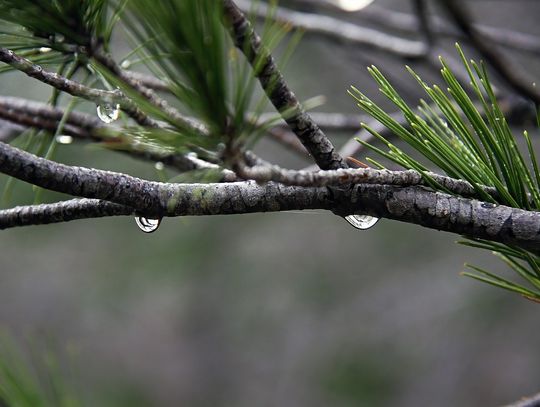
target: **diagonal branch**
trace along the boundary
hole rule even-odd
[[[526,52],[540,54],[540,39],[533,35],[527,33],[514,31],[500,27],[496,27],[479,24],[474,24],[474,28],[486,38],[494,43],[510,48]],[[369,7],[364,9],[359,13],[359,17],[363,17],[368,21],[390,29],[403,31],[413,33],[417,33],[419,29],[419,22],[416,15],[380,7],[374,4]],[[434,34],[450,37],[467,38],[446,20],[438,16],[431,16],[431,28]]]
[[[91,88],[74,81],[61,76],[55,73],[44,70],[41,66],[35,64],[29,60],[17,55],[11,50],[0,47],[0,61],[8,64],[27,75],[66,93],[94,102],[98,105],[104,103],[116,104],[139,124],[143,126],[154,127],[159,127],[159,123],[152,119],[142,112],[132,100],[128,98],[120,91],[109,91]]]
[[[482,54],[493,69],[519,94],[535,102],[536,105],[540,105],[540,93],[535,90],[524,81],[513,64],[497,51],[489,41],[486,41],[482,34],[475,28],[470,19],[465,5],[453,0],[441,0],[441,3],[460,30],[466,35],[477,50]]]
[[[122,81],[130,86],[152,104],[163,112],[177,124],[181,127],[189,130],[193,133],[206,138],[209,134],[208,129],[200,123],[183,115],[176,109],[170,106],[166,100],[160,97],[150,88],[146,86],[139,80],[128,74],[116,64],[116,63],[109,55],[99,52],[95,52],[92,57],[99,63],[105,67]]]
[[[517,401],[510,404],[503,406],[506,407],[536,407],[540,406],[540,393],[536,394],[536,395],[528,397],[524,397],[521,399]]]
[[[225,15],[231,25],[231,34],[237,47],[244,53],[252,66],[260,66],[255,73],[267,95],[274,106],[278,110],[305,147],[312,156],[321,169],[329,169],[346,168],[347,164],[336,152],[334,146],[318,126],[306,112],[294,94],[289,88],[274,61],[273,57],[262,43],[260,38],[242,12],[232,0],[223,0]]]

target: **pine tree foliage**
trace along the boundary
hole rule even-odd
[[[540,176],[537,159],[529,134],[524,130],[523,137],[526,153],[521,152],[518,142],[501,110],[485,66],[474,61],[468,61],[458,44],[457,49],[468,75],[474,96],[470,96],[442,58],[441,74],[447,87],[446,92],[437,85],[429,86],[412,69],[406,68],[427,94],[429,101],[421,100],[417,110],[409,106],[385,77],[374,65],[369,70],[384,95],[402,112],[409,126],[403,126],[354,86],[349,91],[364,111],[391,130],[395,137],[407,143],[416,154],[409,154],[368,126],[363,126],[389,149],[385,151],[372,144],[357,139],[373,151],[406,169],[411,169],[421,172],[432,187],[447,193],[452,193],[429,177],[428,166],[435,166],[450,177],[468,181],[487,206],[504,205],[534,211],[540,210]],[[463,274],[508,290],[514,291],[530,299],[540,300],[540,257],[525,250],[487,241],[462,241],[464,245],[490,250],[507,264],[529,286],[524,286],[474,266],[468,266],[477,273],[467,272]],[[370,162],[379,167],[384,168],[378,161],[368,158]],[[494,188],[496,195],[487,193],[486,187]],[[419,154],[425,161],[415,158]]]
[[[113,1],[20,1],[0,0],[0,18],[3,22],[0,38],[2,45],[16,51],[33,63],[43,64],[69,79],[81,72],[85,73],[83,84],[100,84],[104,88],[102,109],[121,108],[135,120],[126,122],[121,130],[101,130],[103,145],[130,152],[142,145],[146,152],[181,153],[194,152],[210,162],[234,168],[236,161],[276,119],[262,123],[257,120],[266,101],[265,97],[255,100],[258,91],[256,78],[266,67],[262,57],[250,65],[234,45],[227,32],[230,22],[223,18],[223,2],[215,0],[166,0],[158,2],[147,0]],[[427,184],[436,190],[452,193],[429,176],[427,169],[434,165],[451,178],[467,181],[485,205],[504,205],[535,212],[540,208],[540,172],[530,137],[524,132],[526,152],[522,152],[501,110],[484,65],[468,61],[457,47],[469,76],[471,93],[460,82],[443,60],[441,73],[447,87],[446,92],[436,85],[430,87],[413,70],[408,70],[428,95],[428,101],[422,100],[417,111],[409,106],[377,68],[371,66],[370,71],[383,93],[404,115],[408,126],[400,124],[359,90],[353,87],[350,92],[362,108],[410,146],[415,154],[408,154],[371,128],[365,127],[389,149],[385,150],[368,143],[371,149],[401,166],[424,174]],[[530,252],[485,241],[466,244],[493,250],[533,286],[527,288],[476,268],[475,277],[504,288],[511,288],[528,297],[538,299],[538,256]],[[136,55],[161,82],[172,97],[172,103],[165,102],[136,80],[132,80],[111,56],[111,38],[119,22],[133,41],[132,57]],[[271,51],[285,38],[288,28],[271,22],[271,17],[265,22],[262,42]],[[26,132],[16,143],[51,159],[55,149],[55,137],[47,149],[43,142],[39,147]],[[73,98],[54,134],[59,135],[67,124],[70,111],[76,108],[79,99]],[[51,105],[57,106],[59,93],[55,88],[51,97]],[[378,167],[384,166],[372,159],[368,160]],[[249,53],[247,40],[243,52]],[[13,65],[4,65],[3,70],[11,69]],[[279,112],[287,118],[287,109]],[[10,181],[5,192],[9,196]],[[415,158],[419,154],[424,160]]]
[[[83,126],[86,136],[106,147],[146,157],[153,161],[179,153],[204,160],[205,166],[192,171],[187,170],[171,180],[161,173],[163,181],[188,183],[212,180],[223,175],[224,171],[238,168],[239,157],[249,157],[249,148],[277,121],[278,115],[265,120],[259,119],[267,101],[256,79],[265,74],[268,64],[264,53],[249,64],[250,42],[246,37],[244,47],[236,47],[229,34],[231,22],[224,18],[223,1],[217,0],[0,0],[0,47],[14,52],[26,61],[0,65],[0,73],[18,69],[36,78],[45,68],[55,73],[48,81],[61,77],[64,84],[77,77],[77,93],[70,96],[56,126],[23,131],[11,144],[52,160],[57,147],[56,138],[71,126],[70,117],[85,97],[113,116],[121,109],[122,120],[113,127],[92,124]],[[434,168],[451,178],[468,182],[485,209],[502,205],[533,212],[540,211],[540,174],[538,161],[529,134],[524,131],[521,142],[513,133],[500,107],[485,66],[468,60],[458,46],[458,51],[470,80],[468,84],[461,83],[443,59],[441,74],[447,89],[425,83],[411,68],[407,70],[428,96],[417,109],[408,105],[379,69],[373,66],[369,70],[381,91],[404,116],[406,124],[400,122],[354,86],[350,92],[361,108],[410,147],[411,153],[406,152],[370,126],[363,126],[386,147],[360,141],[374,152],[408,170],[414,170],[425,176],[423,186],[452,195],[457,193],[439,183],[430,173]],[[516,293],[528,299],[540,302],[540,256],[535,252],[493,241],[472,238],[459,243],[476,248],[491,251],[513,271],[515,279],[470,265],[465,275]],[[58,380],[51,396],[17,358],[18,351],[9,343],[2,353],[16,355],[10,360],[0,359],[0,400],[14,406],[79,405]],[[266,50],[274,50],[288,35],[290,27],[273,22],[271,12],[262,29],[262,42]],[[134,79],[123,66],[132,66],[142,61],[167,93],[167,99],[156,96],[156,92],[138,79]],[[111,40],[120,28],[131,40],[133,45],[128,56],[117,59]],[[49,105],[57,108],[61,93],[58,86],[52,92]],[[300,35],[294,34],[284,54],[284,63]],[[286,106],[278,111],[285,120],[297,106]],[[12,177],[4,187],[4,197],[9,197],[14,181]],[[271,94],[278,81],[272,76],[266,94]],[[376,167],[384,169],[384,164],[373,158],[367,160]],[[36,203],[41,201],[40,188],[35,188]],[[333,194],[343,194],[346,189],[330,189]]]

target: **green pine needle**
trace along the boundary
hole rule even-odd
[[[526,157],[521,151],[496,98],[484,65],[467,60],[458,44],[457,49],[469,77],[474,98],[470,97],[443,59],[441,73],[447,87],[446,91],[435,85],[429,86],[412,69],[406,68],[427,94],[429,102],[421,100],[418,112],[409,106],[380,71],[374,66],[368,69],[381,91],[400,110],[409,126],[403,126],[360,91],[352,86],[349,92],[357,101],[358,106],[385,126],[398,138],[408,144],[428,162],[436,166],[448,176],[468,181],[476,191],[480,200],[528,210],[540,211],[540,173],[537,158],[527,131],[523,135],[527,150]],[[466,265],[471,271],[462,274],[498,287],[515,292],[531,300],[540,300],[540,257],[526,250],[494,242],[479,240],[469,240],[460,243],[473,247],[490,250],[514,272],[519,281],[513,281],[474,266]],[[364,128],[383,144],[387,150],[362,141],[358,141],[379,155],[407,169],[413,169],[426,175],[426,164],[406,153],[370,127],[363,124]],[[449,193],[434,181],[426,178],[431,188]],[[484,192],[485,186],[493,187],[497,192],[497,199]],[[384,167],[376,161],[367,159],[379,168]]]

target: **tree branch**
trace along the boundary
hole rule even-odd
[[[540,53],[540,38],[529,34],[506,29],[499,27],[494,27],[481,24],[473,24],[474,28],[486,38],[496,44],[522,51],[538,54]],[[405,31],[411,33],[417,33],[420,28],[418,19],[416,15],[392,10],[372,5],[362,10],[358,15],[366,19],[370,22],[375,23],[390,29]],[[468,38],[444,19],[438,16],[431,16],[431,29],[434,34],[450,37]]]
[[[56,203],[26,206],[18,206],[10,209],[0,210],[0,229],[4,229],[21,226],[38,225],[65,222],[73,220],[82,219],[126,215],[134,215],[136,211],[132,208],[101,200],[91,199],[75,199]]]
[[[121,152],[136,158],[143,159],[153,162],[160,162],[181,172],[204,169],[219,170],[219,166],[199,159],[191,155],[186,155],[155,148],[150,148],[143,143],[139,143],[130,137],[123,134],[120,129],[106,125],[94,116],[77,112],[70,112],[63,127],[64,134],[83,140],[122,144]],[[20,98],[0,96],[0,118],[25,126],[55,132],[65,113],[62,109],[52,107],[48,105]],[[222,181],[233,182],[237,178],[232,171],[222,169]]]
[[[453,196],[428,190],[420,186],[406,187],[360,184],[346,190],[332,190],[322,187],[294,187],[273,183],[258,185],[253,182],[242,182],[211,184],[176,184],[153,182],[113,172],[63,165],[33,155],[0,142],[0,171],[4,173],[45,188],[86,198],[100,199],[131,207],[141,216],[153,217],[193,215],[211,215],[313,209],[331,210],[341,216],[357,213],[398,220],[469,236],[519,246],[534,252],[540,252],[540,212],[532,212]]]
[[[535,102],[536,105],[540,105],[540,93],[536,91],[524,81],[513,64],[497,51],[495,47],[484,39],[482,35],[474,26],[471,22],[464,4],[459,4],[454,0],[441,0],[441,3],[460,30],[468,37],[474,46],[486,59],[494,70],[519,94]]]
[[[260,64],[261,68],[257,69],[255,73],[270,100],[312,156],[321,169],[329,169],[346,168],[347,164],[336,152],[331,142],[305,111],[294,94],[289,88],[269,52],[262,44],[260,38],[244,15],[232,0],[223,0],[225,14],[231,25],[231,34],[236,45],[246,56],[249,62],[254,66]],[[282,115],[287,112],[286,116]]]
[[[431,186],[426,180],[427,176],[441,187],[455,194],[465,197],[478,197],[478,193],[469,182],[429,172],[422,174],[413,170],[395,171],[366,168],[344,169],[321,171],[288,170],[275,165],[258,165],[254,166],[239,166],[239,175],[245,179],[252,179],[260,183],[271,181],[293,186],[316,187],[335,186],[361,183],[402,186],[403,187],[420,185]],[[495,188],[483,187],[484,191],[492,196],[497,197]]]
[[[145,113],[141,111],[133,101],[125,96],[121,91],[109,91],[96,89],[88,87],[77,82],[63,77],[55,73],[46,71],[40,66],[33,63],[29,60],[17,55],[12,51],[5,48],[0,48],[0,61],[6,63],[27,75],[66,93],[94,102],[98,105],[105,103],[116,104],[139,124],[143,126],[154,127],[159,127],[159,123],[148,117]]]
[[[205,126],[193,119],[183,115],[176,109],[170,106],[166,100],[159,97],[152,89],[145,86],[142,82],[130,75],[120,68],[110,56],[100,52],[96,52],[91,56],[99,63],[105,67],[121,80],[135,90],[154,106],[161,110],[173,121],[182,128],[187,129],[193,133],[203,137],[209,136],[209,131]]]
[[[374,29],[359,26],[355,24],[329,16],[311,13],[301,12],[290,9],[280,7],[270,8],[267,4],[260,2],[254,9],[257,17],[265,19],[270,15],[276,20],[285,23],[290,24],[296,28],[303,29],[313,34],[319,34],[332,39],[353,44],[371,47],[402,57],[409,58],[418,58],[425,55],[427,48],[423,42],[404,39],[400,37],[391,35]],[[247,12],[252,9],[250,2],[243,0],[236,0],[241,8]],[[274,15],[270,12],[275,10]]]

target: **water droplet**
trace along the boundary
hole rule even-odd
[[[487,209],[491,209],[496,207],[497,205],[493,203],[491,203],[485,202],[481,204],[482,207]]]
[[[374,217],[367,215],[349,215],[345,216],[345,220],[349,223],[354,227],[358,229],[365,230],[370,228],[376,224],[379,220],[379,218]]]
[[[131,65],[131,61],[127,59],[123,61],[122,60],[121,67],[121,68],[126,69],[128,69]]]
[[[111,105],[113,104],[106,104],[97,106],[97,114],[100,119],[105,123],[110,123],[118,119],[120,106],[119,104]]]
[[[57,135],[55,138],[56,142],[57,142],[60,144],[71,144],[73,141],[73,137],[68,135]]]
[[[142,217],[135,217],[135,219],[136,223],[140,230],[141,230],[146,233],[151,233],[157,230],[160,224],[162,219],[161,218],[157,219],[154,219]]]
[[[40,47],[39,50],[40,53],[47,53],[52,51],[52,49],[48,47]]]
[[[165,163],[157,161],[159,162],[154,163],[156,164],[154,165],[156,170],[160,171],[164,169],[164,164]]]

